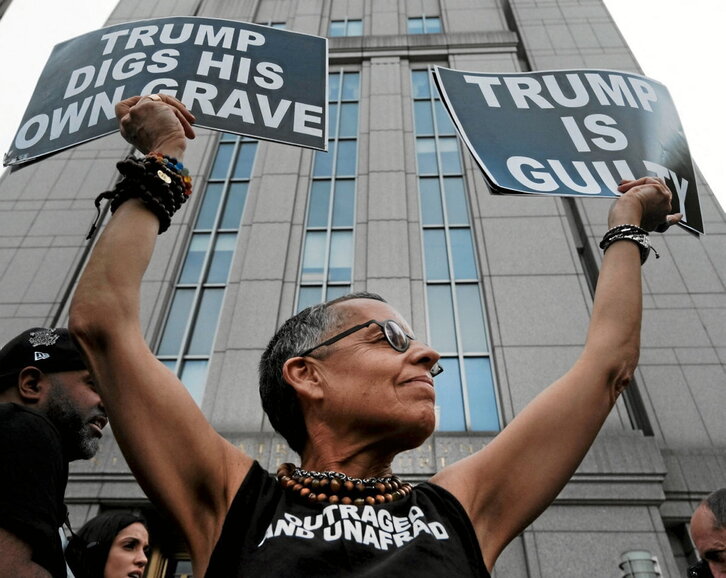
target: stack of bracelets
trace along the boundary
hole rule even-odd
[[[600,244],[600,248],[605,251],[615,242],[623,240],[628,240],[637,244],[640,251],[641,265],[645,263],[651,250],[655,253],[657,259],[659,255],[651,245],[649,238],[648,232],[638,226],[629,224],[623,224],[614,227],[607,231]]]
[[[112,214],[123,203],[131,198],[138,198],[159,218],[159,235],[167,230],[174,214],[178,210],[191,194],[192,186],[188,170],[174,158],[155,152],[151,152],[144,157],[138,159],[132,155],[116,164],[122,178],[112,190],[101,193],[94,201],[98,214],[87,237],[89,240],[95,231],[100,213],[100,203],[102,199],[110,199]]]

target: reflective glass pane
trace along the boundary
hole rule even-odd
[[[356,172],[356,168],[357,142],[354,140],[344,140],[338,142],[338,150],[336,170],[336,175],[354,176]]]
[[[359,100],[359,93],[360,75],[356,72],[350,72],[344,74],[342,90],[341,100]]]
[[[351,281],[351,276],[353,248],[352,246],[353,238],[352,231],[336,231],[332,233],[330,251],[328,281]]]
[[[223,142],[219,145],[217,153],[210,175],[210,179],[224,179],[227,175],[233,151],[235,146],[233,142]]]
[[[345,21],[331,21],[329,27],[328,36],[333,37],[340,37],[345,35]]]
[[[323,282],[324,263],[326,248],[326,232],[321,232],[310,231],[306,233],[302,272],[302,282]]]
[[[479,353],[488,351],[484,314],[482,308],[479,285],[473,284],[457,284],[456,287],[459,318],[459,328],[461,340],[461,348],[464,353]]]
[[[425,29],[426,33],[440,33],[442,28],[441,27],[441,21],[439,17],[427,17],[425,20]]]
[[[332,163],[336,149],[336,141],[329,140],[328,145],[328,151],[315,151],[313,172],[313,176],[318,177],[330,177],[332,174]]]
[[[307,227],[325,227],[328,225],[329,211],[329,200],[331,184],[331,180],[318,180],[313,182],[311,189],[307,221]]]
[[[231,183],[220,225],[221,229],[232,229],[237,230],[240,226],[243,210],[245,205],[248,187],[248,183],[244,182]]]
[[[470,418],[470,429],[478,431],[499,431],[500,426],[490,364],[490,360],[486,358],[465,358],[464,362],[466,378]]]
[[[177,356],[180,352],[181,342],[187,325],[194,296],[194,289],[177,289],[174,294],[161,341],[158,350],[158,354],[163,356],[170,355]]]
[[[171,360],[160,360],[162,364],[175,374],[176,370],[177,360],[175,359]]]
[[[444,174],[459,174],[462,172],[460,163],[460,159],[458,149],[456,137],[446,137],[438,140],[440,150],[441,164],[442,164],[441,171]]]
[[[338,110],[339,104],[335,102],[333,103],[329,103],[328,108],[328,123],[329,137],[333,138],[337,137]]]
[[[421,204],[422,223],[425,225],[444,225],[441,197],[438,177],[432,178],[419,178],[419,185]]]
[[[451,118],[440,100],[436,100],[434,103],[434,107],[436,118],[436,123],[438,134],[443,135],[450,135],[455,134],[455,128]]]
[[[226,283],[229,275],[229,271],[236,244],[237,237],[237,233],[225,233],[218,235],[215,242],[213,254],[206,281],[208,283],[218,283],[222,284]]]
[[[232,133],[228,133],[224,132],[221,136],[221,141],[223,142],[230,141],[234,141],[237,139],[237,135],[236,135]]]
[[[328,75],[328,101],[336,101],[339,99],[339,95],[341,83],[341,73],[333,73]]]
[[[454,275],[455,279],[477,279],[477,274],[470,228],[463,229],[450,229],[451,251],[454,267]]]
[[[454,315],[451,291],[449,285],[427,285],[427,292],[430,330],[431,332],[431,346],[442,354],[457,352],[454,320]]]
[[[434,134],[434,130],[433,119],[431,109],[431,105],[429,100],[419,100],[414,102],[415,132],[417,136]]]
[[[423,34],[423,18],[408,18],[408,34]]]
[[[445,177],[444,184],[448,223],[451,225],[469,225],[469,219],[463,178],[459,177]]]
[[[201,271],[205,257],[209,247],[209,243],[211,235],[207,233],[200,234],[198,233],[193,235],[191,240],[180,276],[179,283],[184,284],[199,283]]]
[[[445,371],[434,379],[435,393],[436,391],[437,431],[462,431],[466,430],[459,365],[457,358],[441,358],[439,362]]]
[[[350,285],[330,285],[327,287],[326,302],[348,294],[351,292]]]
[[[341,106],[339,137],[356,137],[358,129],[358,114],[359,106],[357,102],[352,102],[350,103],[343,103]],[[334,134],[331,129],[331,135]]]
[[[213,229],[224,185],[220,183],[209,183],[205,192],[195,226],[196,229]]]
[[[206,380],[208,364],[208,360],[188,360],[183,363],[180,379],[196,403],[201,406],[204,388]]]
[[[416,70],[412,72],[412,78],[413,96],[415,99],[430,98],[429,70]]]
[[[308,307],[322,302],[322,287],[318,286],[310,287],[304,286],[299,288],[297,311],[297,313]]]
[[[444,229],[424,229],[424,248],[426,272],[426,278],[428,281],[437,280],[450,280],[448,259],[446,245],[445,233]]]
[[[224,288],[211,288],[203,290],[202,296],[197,315],[192,332],[192,337],[188,350],[188,354],[193,355],[209,355],[212,350],[213,342],[218,323],[219,314],[224,294]]]
[[[349,226],[353,227],[355,194],[355,180],[337,180],[335,183],[335,188],[333,212],[333,225],[334,227]]]
[[[349,20],[347,28],[347,36],[361,36],[363,32],[363,24],[361,20]]]
[[[416,138],[416,148],[419,174],[437,174],[437,164],[435,142],[434,138]]]
[[[257,142],[246,142],[246,143],[241,144],[232,178],[237,179],[250,179],[257,146]]]

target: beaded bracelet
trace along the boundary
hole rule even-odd
[[[153,152],[140,159],[132,155],[117,163],[117,168],[123,177],[112,190],[101,193],[94,202],[98,214],[87,236],[89,240],[95,231],[100,215],[100,203],[102,199],[110,199],[112,214],[123,203],[131,198],[139,198],[159,219],[159,235],[167,230],[174,214],[186,201],[192,192],[191,178],[182,163],[171,157]]]
[[[625,240],[631,241],[637,244],[640,251],[641,265],[645,263],[651,250],[659,259],[659,254],[651,245],[648,232],[638,226],[630,224],[622,224],[609,229],[605,234],[599,246],[604,252],[614,243],[618,241]]]
[[[156,159],[157,162],[164,167],[168,168],[177,173],[181,178],[185,188],[184,194],[190,197],[192,189],[192,180],[189,172],[180,161],[173,157],[156,152],[151,152],[146,155],[146,157]]]

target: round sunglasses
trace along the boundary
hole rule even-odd
[[[389,345],[395,350],[402,353],[408,350],[411,341],[415,338],[407,334],[397,322],[389,319],[382,322],[375,320],[370,320],[364,323],[354,326],[299,354],[300,357],[305,357],[315,350],[321,347],[330,345],[355,332],[374,324],[378,326],[382,331]],[[443,368],[437,362],[430,370],[431,375],[434,377],[443,372]]]

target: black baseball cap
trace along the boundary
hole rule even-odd
[[[64,328],[45,328],[37,327],[25,331],[6,344],[0,351],[0,379],[14,375],[18,375],[23,368],[30,366],[36,367],[45,373],[50,373],[86,369],[86,364],[71,338],[68,330]]]

